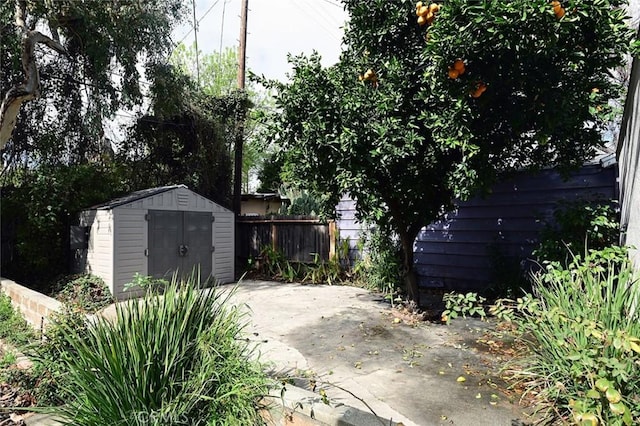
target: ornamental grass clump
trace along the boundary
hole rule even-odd
[[[67,424],[82,425],[224,425],[259,424],[258,402],[267,391],[267,379],[260,366],[251,359],[251,348],[241,335],[243,324],[242,314],[228,303],[230,292],[223,294],[215,289],[199,290],[193,282],[179,282],[174,279],[161,296],[149,291],[144,298],[117,305],[116,319],[100,318],[82,334],[70,327],[66,331],[65,343],[71,349],[62,353],[62,363],[67,375],[64,385],[66,394],[74,396],[64,405],[50,409]]]
[[[576,256],[566,269],[558,263],[548,265],[546,272],[536,277],[534,289],[538,303],[528,305],[529,309],[521,311],[520,324],[527,339],[532,354],[517,373],[526,382],[529,392],[537,397],[543,420],[558,420],[584,425],[630,425],[640,423],[640,319],[640,288],[624,248],[610,247],[599,251],[591,251],[582,259]]]

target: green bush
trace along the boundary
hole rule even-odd
[[[610,246],[618,244],[620,230],[619,222],[611,200],[592,201],[580,200],[562,204],[554,212],[552,221],[545,224],[541,232],[539,246],[534,250],[533,254],[539,262],[547,262],[556,261],[560,262],[565,266],[571,263],[574,255],[584,256],[588,249],[600,250]]]
[[[362,235],[361,236],[360,250],[362,254],[361,259],[355,265],[354,270],[360,280],[364,282],[365,286],[370,289],[374,289],[385,293],[389,298],[393,299],[401,287],[402,289],[401,257],[400,244],[398,240],[393,238],[392,231],[376,228]]]
[[[12,345],[21,347],[29,343],[35,339],[35,333],[32,327],[26,321],[22,315],[13,306],[10,297],[4,293],[0,291],[0,339]]]
[[[538,408],[548,408],[544,413],[547,419],[569,421],[579,424],[631,425],[640,423],[640,376],[637,371],[640,360],[640,289],[624,248],[611,247],[600,251],[593,250],[583,259],[578,256],[565,268],[558,262],[548,265],[546,272],[536,277],[534,289],[539,303],[529,303],[517,320],[530,345],[531,356],[519,372],[526,379],[529,390],[538,395],[541,402]]]
[[[90,274],[68,275],[60,279],[53,285],[53,290],[51,296],[65,303],[77,306],[83,311],[89,313],[94,313],[114,302],[109,289],[101,278]]]
[[[63,346],[69,348],[59,354],[66,376],[63,386],[66,393],[74,396],[64,405],[49,409],[53,413],[73,425],[206,424],[244,425],[261,423],[256,409],[260,397],[267,392],[267,379],[259,365],[251,360],[249,344],[242,338],[242,316],[236,308],[228,306],[228,292],[225,297],[214,289],[201,291],[191,282],[178,282],[174,280],[161,297],[150,291],[143,299],[117,306],[115,319],[98,318],[85,332],[79,332],[76,327],[61,325]]]
[[[68,336],[69,330],[72,330],[77,339],[84,339],[88,332],[87,318],[83,309],[78,305],[64,304],[62,310],[52,314],[42,340],[28,347],[28,353],[35,362],[33,369],[25,372],[24,383],[28,384],[27,376],[31,376],[33,394],[40,406],[49,406],[62,405],[75,395],[68,391],[68,381],[70,380],[64,358],[77,356],[78,352],[69,341]]]

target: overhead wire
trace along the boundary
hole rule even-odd
[[[340,38],[335,35],[334,30],[333,30],[329,28],[322,22],[318,20],[317,16],[311,13],[307,10],[305,8],[301,7],[297,1],[294,1],[293,4],[301,10],[308,16],[314,20],[320,27],[322,27],[327,34],[334,39],[339,42],[341,41]]]
[[[205,13],[197,20],[195,26],[192,26],[192,28],[175,44],[178,45],[183,41],[195,30],[197,26],[219,2],[221,0],[216,0],[213,4],[213,5],[209,7]]]

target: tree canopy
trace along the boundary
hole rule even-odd
[[[451,0],[435,6],[403,0],[342,1],[351,17],[343,38],[344,51],[337,65],[321,67],[319,55],[291,57],[293,69],[289,83],[270,82],[276,90],[277,113],[273,115],[269,134],[284,152],[286,179],[323,195],[326,208],[333,209],[342,193],[355,198],[359,216],[394,231],[401,240],[406,292],[411,299],[419,300],[417,283],[413,268],[413,243],[420,229],[449,209],[456,196],[466,196],[492,183],[500,174],[517,169],[557,165],[566,170],[583,162],[601,142],[600,131],[608,119],[609,101],[619,96],[619,89],[609,76],[608,70],[622,62],[633,35],[624,22],[623,1],[573,0],[559,3],[542,0],[482,1]]]
[[[125,0],[56,0],[34,1],[17,0],[1,2],[0,6],[1,38],[0,65],[2,72],[0,87],[3,95],[25,79],[20,46],[34,29],[59,42],[66,54],[52,54],[47,51],[36,50],[34,60],[40,75],[40,98],[23,105],[7,151],[10,159],[29,160],[36,163],[55,162],[66,164],[83,161],[103,151],[109,144],[105,135],[105,120],[113,117],[120,108],[133,107],[142,103],[146,72],[159,63],[164,63],[172,47],[170,36],[172,29],[184,15],[185,9],[183,0]],[[25,24],[21,29],[17,18],[21,9]]]

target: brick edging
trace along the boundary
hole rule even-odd
[[[28,288],[6,278],[0,278],[0,289],[11,298],[13,306],[17,308],[22,314],[28,323],[32,325],[37,330],[42,332],[49,322],[48,317],[53,313],[60,310],[63,305],[61,302],[36,291]]]

